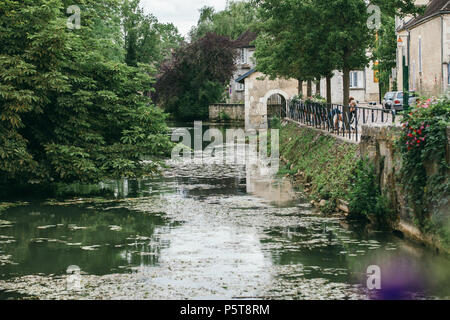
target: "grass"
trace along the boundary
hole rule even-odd
[[[346,199],[350,184],[350,180],[358,160],[358,146],[341,142],[334,137],[328,136],[308,128],[300,128],[292,123],[282,128],[280,132],[280,156],[287,161],[286,165],[280,169],[280,174],[288,174],[293,175],[301,171],[303,182],[311,184],[311,195],[314,200],[327,200],[326,211],[334,211],[336,207],[338,199]]]

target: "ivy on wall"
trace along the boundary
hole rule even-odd
[[[449,168],[446,157],[447,136],[446,129],[450,124],[450,103],[449,99],[435,100],[429,99],[421,102],[410,113],[405,115],[402,133],[398,141],[398,146],[402,155],[403,165],[400,175],[406,194],[412,217],[418,227],[424,232],[438,233],[442,240],[450,244],[449,219],[450,213],[448,207],[450,184],[448,176]]]

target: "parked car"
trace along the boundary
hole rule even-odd
[[[383,109],[385,110],[402,111],[403,109],[403,99],[404,95],[402,91],[398,91],[394,92],[387,92],[382,102]],[[409,106],[415,106],[417,102],[418,98],[418,97],[415,92],[410,92],[409,95]]]

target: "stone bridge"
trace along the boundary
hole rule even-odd
[[[246,130],[268,129],[268,110],[267,103],[270,98],[278,95],[282,97],[287,101],[298,94],[298,81],[291,79],[281,79],[279,78],[271,80],[263,74],[254,70],[252,70],[235,81],[242,83],[245,83],[245,120]]]

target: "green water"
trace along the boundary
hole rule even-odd
[[[97,186],[106,190],[104,197],[95,199],[37,200],[0,212],[0,299],[268,299],[350,299],[389,298],[413,299],[450,297],[450,260],[427,249],[397,237],[391,233],[375,232],[349,225],[339,217],[324,217],[314,210],[299,191],[293,188],[288,180],[256,174],[249,166],[213,164],[207,161],[203,164],[169,162],[162,178],[134,181],[110,181]],[[380,266],[384,291],[369,291],[366,286],[367,268],[372,265]],[[68,289],[68,266],[77,266],[80,271],[80,289]]]

